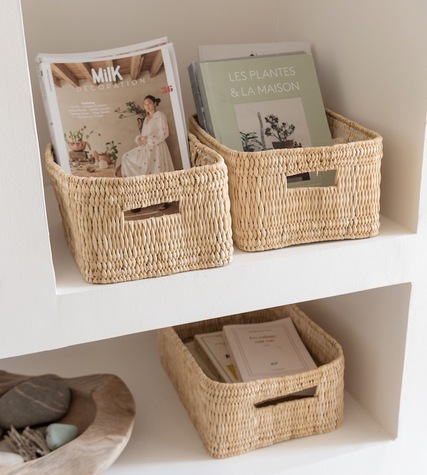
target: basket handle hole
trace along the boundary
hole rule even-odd
[[[312,387],[314,388],[309,388],[303,391],[292,393],[282,396],[280,396],[258,402],[254,404],[254,408],[259,408],[277,405],[278,404],[291,401],[303,399],[310,399],[316,396],[316,391],[317,387]]]
[[[328,187],[336,185],[336,178],[337,170],[326,170],[328,171],[310,172],[305,172],[287,176],[287,184],[288,188],[295,188],[318,187]]]
[[[303,182],[310,181],[310,174],[307,172],[303,172],[305,173],[301,173],[293,175],[287,176],[287,181],[288,183]]]
[[[179,207],[179,201],[174,201],[170,202],[165,202],[145,207],[134,208],[129,210],[124,211],[124,217],[125,221],[132,221],[141,220],[160,217],[166,215],[176,214],[180,212]]]

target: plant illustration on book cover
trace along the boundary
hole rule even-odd
[[[302,147],[302,143],[295,140],[289,137],[295,132],[295,125],[284,122],[279,123],[279,119],[277,115],[271,114],[263,118],[268,125],[269,126],[264,129],[261,114],[258,111],[257,115],[260,122],[260,139],[256,132],[244,132],[240,131],[243,149],[245,151],[255,151],[268,149],[266,142],[265,137],[271,137],[277,141],[272,141],[272,145],[274,149],[287,148],[293,148]]]
[[[66,171],[78,176],[133,176],[171,171],[189,167],[186,130],[182,112],[182,105],[174,55],[173,45],[161,39],[120,49],[92,53],[53,55],[38,55],[40,78],[52,140],[58,162]]]
[[[259,123],[259,136],[256,131],[246,132],[240,131],[242,143],[243,151],[248,152],[254,152],[272,149],[301,148],[304,145],[291,137],[294,133],[296,129],[296,125],[286,122],[279,122],[278,114],[282,111],[283,104],[279,101],[272,104],[278,108],[277,114],[271,113],[262,117],[261,111],[256,113]],[[303,114],[301,114],[299,124],[302,126],[296,131],[296,135],[308,145],[310,144],[309,133]],[[250,118],[251,106],[249,108],[243,107],[242,108],[236,107],[236,113],[239,125],[245,123],[245,119]],[[310,174],[308,172],[288,177],[288,184],[310,180]],[[269,102],[265,106],[270,107]],[[291,101],[293,99],[288,99],[287,102]],[[300,108],[299,112],[302,112]]]

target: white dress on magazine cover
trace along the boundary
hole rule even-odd
[[[123,177],[165,172],[174,170],[172,159],[168,146],[165,140],[169,136],[169,131],[166,117],[164,113],[160,111],[156,111],[152,116],[148,116],[144,119],[141,134],[137,136],[135,140],[138,145],[137,147],[123,154],[121,164],[121,172]],[[142,137],[147,137],[147,143],[139,144]]]

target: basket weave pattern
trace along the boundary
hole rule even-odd
[[[46,167],[52,182],[61,214],[65,237],[84,279],[91,283],[109,283],[161,276],[178,272],[221,266],[231,262],[233,250],[231,231],[230,205],[227,187],[227,169],[221,156],[198,141],[193,135],[189,134],[190,149],[193,168],[160,174],[124,178],[80,177],[67,174],[54,161],[50,145],[46,150]],[[179,213],[127,222],[124,218],[124,211],[174,201],[179,201]]]
[[[222,155],[228,167],[233,236],[236,246],[245,251],[255,251],[279,248],[297,244],[321,241],[372,237],[379,232],[380,186],[380,168],[382,156],[382,136],[327,109],[328,121],[334,142],[333,146],[300,148],[254,152],[242,152],[228,149],[201,128],[194,117],[190,118],[190,130],[204,143]],[[336,186],[288,189],[286,177],[301,173],[336,170]]]
[[[158,330],[159,350],[162,364],[173,383],[208,452],[215,458],[222,458],[236,455],[285,440],[333,431],[342,424],[344,416],[344,358],[341,346],[312,321],[295,305],[271,309]],[[224,324],[266,321],[286,317],[291,317],[306,346],[319,367],[301,374],[277,378],[265,379],[242,383],[225,383],[214,381],[206,376],[184,344],[196,334],[220,330]],[[314,396],[260,407],[254,405],[314,386],[318,386]]]

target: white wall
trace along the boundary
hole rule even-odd
[[[0,140],[3,156],[0,177],[0,210],[2,218],[0,237],[0,296],[2,329],[6,327],[9,321],[13,321],[16,328],[24,333],[27,321],[32,318],[33,314],[41,309],[47,316],[53,313],[51,301],[48,297],[54,289],[54,284],[45,210],[43,206],[43,187],[39,178],[41,165],[37,152],[38,146],[34,122],[32,97],[29,82],[19,0],[1,3],[0,36],[2,73],[0,77],[1,111],[0,118]]]

